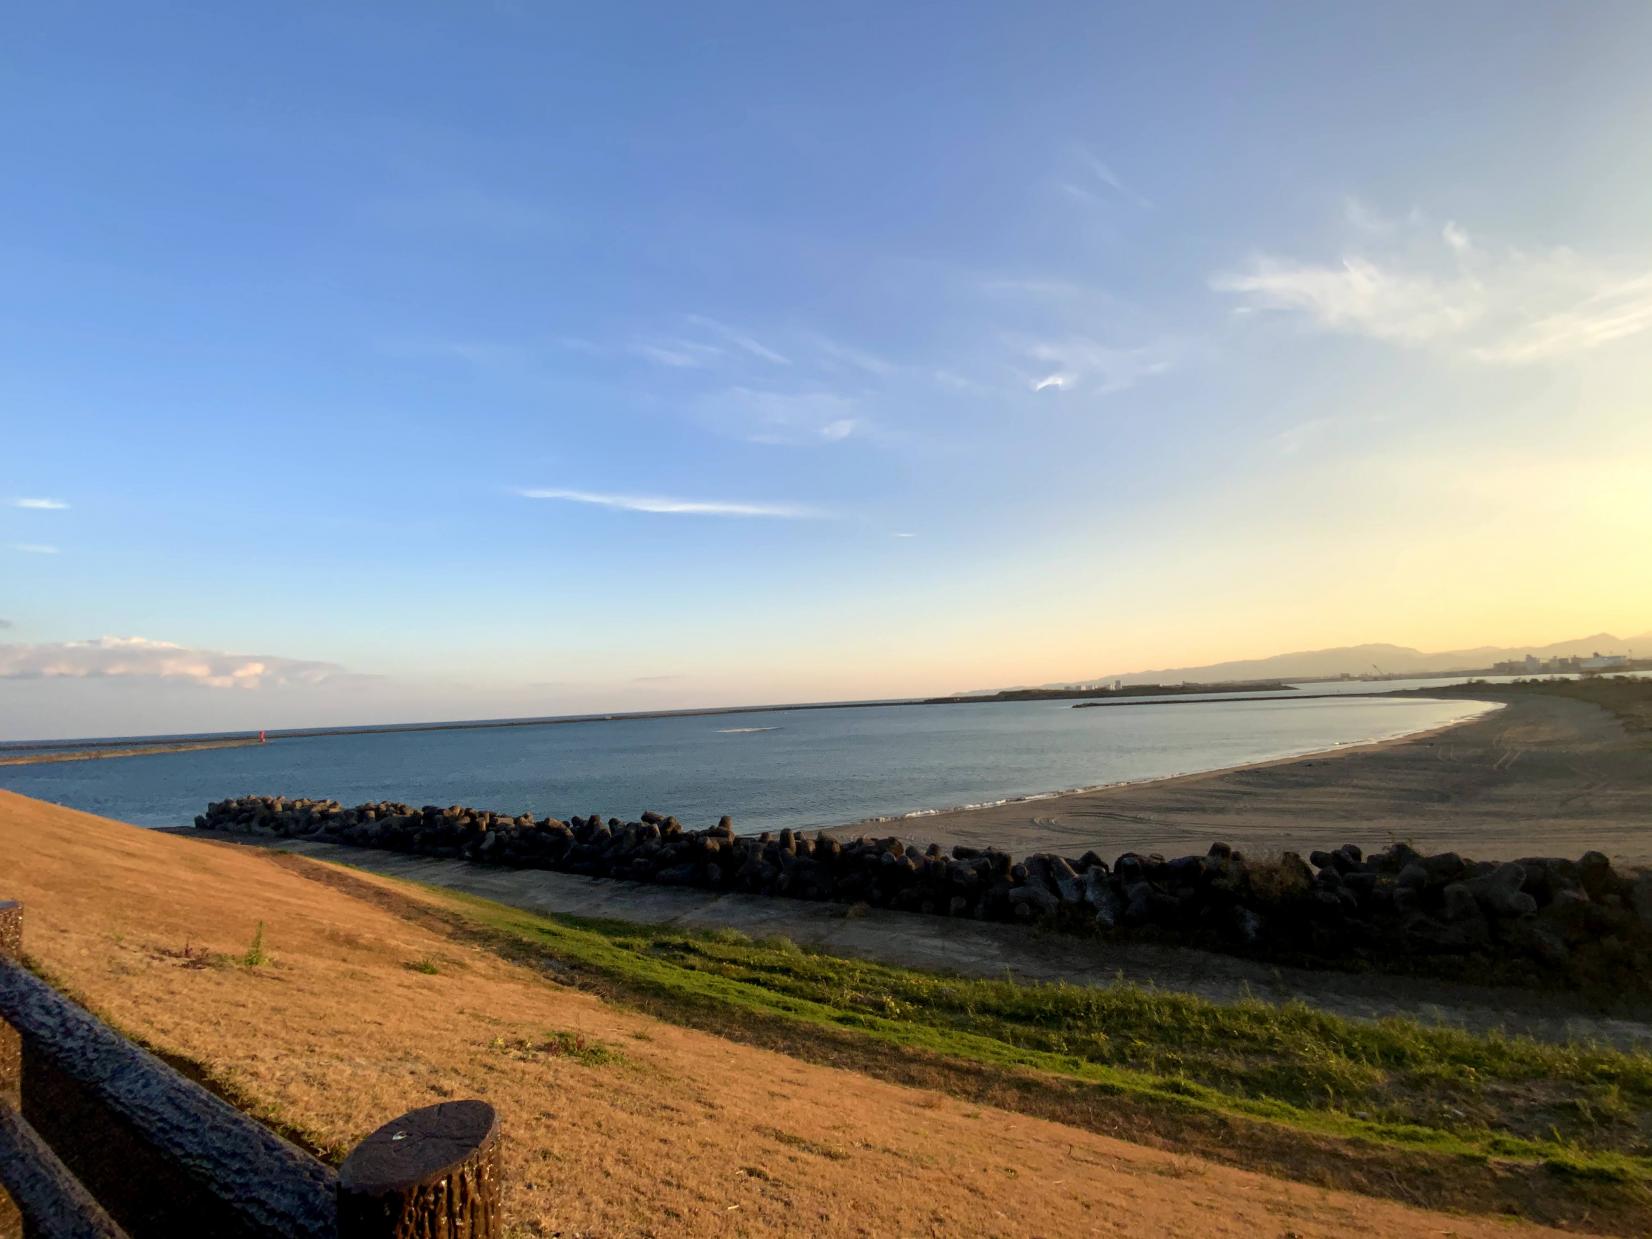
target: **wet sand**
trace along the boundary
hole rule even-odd
[[[1504,701],[1505,709],[1446,729],[1332,752],[1046,799],[836,828],[835,833],[897,834],[912,841],[999,847],[1020,855],[1044,850],[1075,856],[1092,849],[1109,858],[1127,851],[1176,855],[1204,852],[1218,838],[1255,855],[1287,848],[1303,852],[1353,842],[1370,850],[1401,838],[1425,850],[1455,850],[1478,859],[1580,854],[1593,848],[1629,864],[1652,864],[1652,744],[1628,734],[1612,714],[1594,705],[1565,698],[1489,693],[1484,699]]]

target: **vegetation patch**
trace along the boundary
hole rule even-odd
[[[783,1021],[999,1069],[1028,1070],[1087,1084],[1104,1093],[1296,1128],[1304,1133],[1479,1159],[1526,1162],[1623,1182],[1652,1181],[1652,1054],[1579,1043],[1559,1045],[1497,1034],[1483,1035],[1398,1017],[1371,1022],[1342,1019],[1299,1002],[1276,1004],[1254,999],[1229,1004],[1128,984],[1099,987],[963,978],[832,956],[785,941],[754,942],[741,935],[532,914],[444,892],[468,918],[533,954],[544,954],[646,1000],[656,1014],[721,1012],[750,1021]]]
[[[785,940],[530,913],[436,887],[402,894],[413,883],[362,880],[344,869],[293,857],[284,865],[406,917],[653,1016],[811,1061],[1235,1165],[1436,1207],[1495,1213],[1625,1235],[1652,1232],[1652,1054],[1462,1031],[1400,1018],[1366,1022],[1333,1016],[1300,1003],[1220,1002],[1123,983],[1101,988],[965,978],[828,955]]]
[[[626,1061],[624,1055],[612,1046],[580,1034],[564,1031],[551,1031],[537,1038],[495,1036],[489,1044],[490,1050],[518,1061],[538,1061],[552,1059],[566,1059],[584,1066],[604,1066],[620,1064]]]
[[[269,957],[264,946],[264,923],[260,920],[257,924],[254,935],[248,948],[239,958],[238,962],[247,967],[254,968],[263,966],[269,962]]]

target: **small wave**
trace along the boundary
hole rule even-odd
[[[768,732],[779,730],[778,726],[769,726],[765,727],[742,727],[719,729],[718,734],[746,734]]]

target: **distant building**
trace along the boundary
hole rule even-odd
[[[1591,657],[1579,660],[1579,670],[1586,671],[1599,671],[1625,667],[1628,663],[1628,656],[1617,654],[1602,654],[1596,651]]]

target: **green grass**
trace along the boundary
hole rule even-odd
[[[252,940],[247,951],[239,958],[238,962],[247,967],[252,968],[261,967],[270,961],[264,947],[264,923],[259,920]]]
[[[1652,1183],[1652,1054],[1467,1032],[1396,1017],[1371,1023],[1332,1016],[1301,1003],[1219,1002],[1127,984],[1096,987],[960,978],[827,955],[778,939],[754,941],[732,930],[704,932],[526,913],[477,898],[438,891],[466,920],[528,956],[592,979],[614,996],[643,1002],[655,1015],[703,1023],[706,1018],[895,1047],[994,1071],[1036,1075],[1155,1107],[1265,1123],[1312,1135],[1458,1157],[1518,1161],[1578,1178]]]
[[[532,1061],[553,1058],[569,1059],[583,1066],[604,1066],[621,1064],[626,1061],[624,1055],[609,1045],[583,1035],[564,1031],[551,1031],[538,1038],[508,1038],[497,1035],[489,1045],[493,1051],[521,1061]]]

